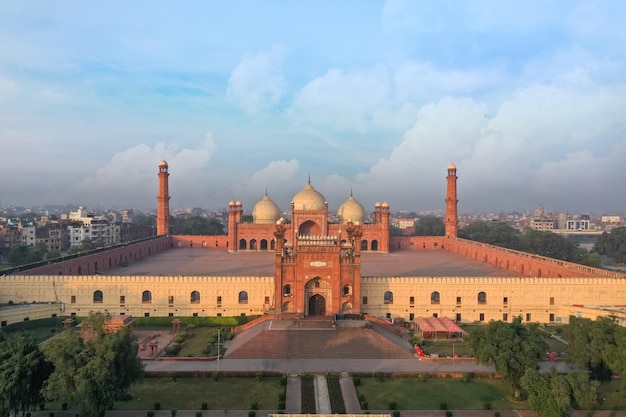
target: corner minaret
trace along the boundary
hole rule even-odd
[[[159,170],[158,174],[159,180],[159,189],[157,199],[158,203],[157,212],[157,236],[169,235],[170,231],[170,221],[169,200],[170,200],[168,184],[168,179],[169,175],[168,170],[168,163],[163,159],[159,164]]]
[[[448,166],[447,185],[447,194],[445,202],[446,204],[445,231],[445,236],[449,238],[452,237],[457,237],[458,216],[457,209],[457,191],[456,187],[457,177],[456,173],[457,169],[453,163]]]

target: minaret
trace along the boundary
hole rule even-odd
[[[170,231],[170,221],[169,200],[170,200],[168,184],[168,179],[169,175],[168,170],[168,163],[163,159],[159,164],[159,170],[158,174],[159,180],[159,187],[157,199],[158,203],[157,212],[157,236],[169,235]]]
[[[445,232],[445,236],[449,238],[452,237],[457,237],[458,216],[457,211],[457,202],[458,204],[457,196],[456,181],[457,183],[456,167],[453,163],[448,166],[447,185],[447,194],[445,202],[446,204]]]

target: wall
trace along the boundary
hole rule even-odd
[[[171,245],[169,237],[158,237],[138,242],[129,244],[100,251],[95,251],[89,254],[72,256],[71,259],[60,262],[49,262],[47,265],[22,271],[22,274],[37,275],[87,275],[99,273],[119,266],[137,261],[166,249],[169,249]]]
[[[550,314],[554,315],[552,322],[567,322],[571,314],[591,318],[608,313],[593,306],[623,305],[626,298],[626,287],[623,280],[612,278],[502,278],[410,277],[361,277],[361,297],[367,297],[368,302],[361,305],[361,311],[377,317],[402,317],[407,321],[413,313],[415,318],[433,316],[456,318],[456,314],[461,314],[461,322],[480,321],[482,312],[484,321],[503,320],[503,314],[508,314],[508,321],[520,314],[525,322],[529,313],[532,322],[551,323]],[[112,314],[163,316],[218,316],[260,315],[270,312],[274,294],[274,277],[122,276],[92,276],[6,276],[0,289],[0,303],[54,302],[63,304],[66,315],[86,316],[90,310],[107,310]],[[240,303],[237,297],[240,291],[248,292],[248,303]],[[142,303],[142,292],[151,291],[152,303]],[[200,302],[192,304],[190,296],[192,291],[200,291]],[[393,303],[384,304],[384,294],[387,290],[393,293]],[[94,291],[103,291],[103,302],[94,302]],[[439,292],[440,303],[430,302],[433,291]],[[486,293],[486,302],[478,303],[478,294],[481,290]],[[125,304],[120,304],[120,295],[125,297]],[[174,297],[174,303],[169,304],[169,295]],[[221,305],[217,303],[217,296],[222,297]],[[414,304],[410,303],[410,296],[414,297]],[[458,304],[457,297],[462,297]]]

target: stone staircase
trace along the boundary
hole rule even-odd
[[[387,359],[404,359],[413,357],[410,352],[400,347],[397,341],[391,341],[376,330],[362,326],[336,326],[335,322],[328,320],[319,320],[315,321],[307,320],[294,321],[290,320],[275,320],[261,324],[261,329],[250,329],[235,337],[233,345],[237,345],[237,349],[228,349],[225,356],[229,359]],[[247,332],[256,333],[252,338]],[[236,343],[241,336],[242,342]]]

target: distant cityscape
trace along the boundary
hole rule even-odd
[[[64,252],[79,247],[87,240],[97,247],[108,246],[150,237],[156,235],[155,219],[157,209],[97,209],[69,205],[63,206],[52,205],[37,207],[0,207],[0,254],[18,246],[35,247],[41,244],[48,251]],[[590,214],[563,212],[550,212],[541,206],[531,213],[525,212],[495,213],[485,212],[459,213],[459,227],[461,228],[471,223],[497,221],[504,222],[516,229],[523,230],[528,227],[540,231],[548,231],[560,234],[594,237],[620,226],[626,226],[626,216],[622,213]],[[400,234],[411,235],[418,219],[428,216],[443,218],[444,214],[443,210],[437,211],[391,212],[390,225]],[[171,214],[175,218],[184,218],[196,216],[216,220],[226,227],[228,219],[228,209],[208,210],[197,207],[193,208],[173,210]],[[374,212],[365,212],[365,222],[373,221]],[[337,215],[329,215],[329,221],[337,221]],[[284,217],[288,219],[288,213],[284,213]],[[243,213],[251,217],[251,213]]]

